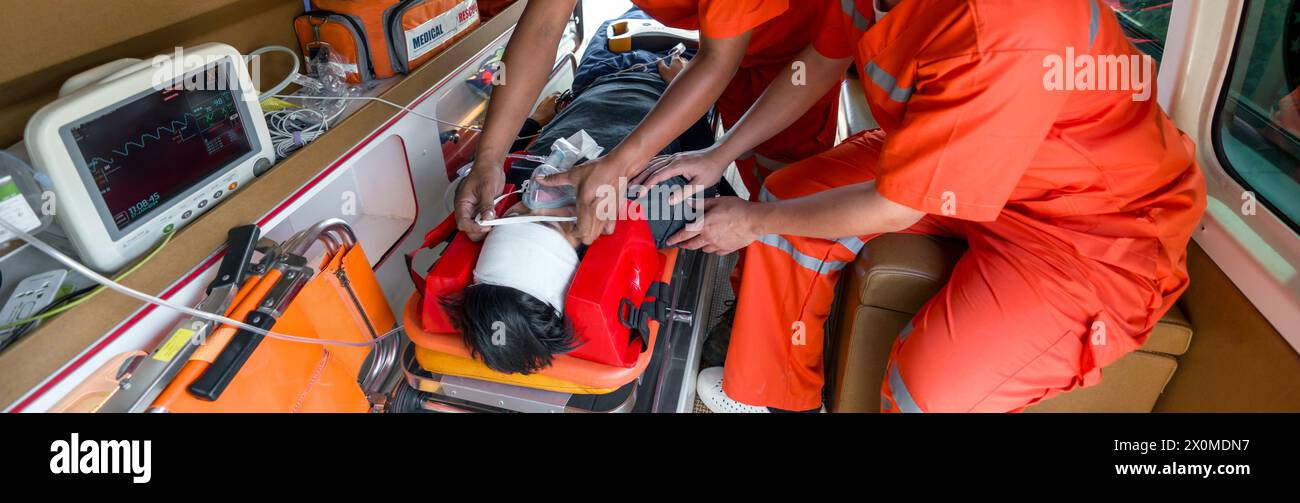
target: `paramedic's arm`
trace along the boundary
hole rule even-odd
[[[492,200],[499,195],[504,184],[504,174],[501,168],[520,128],[546,83],[553,64],[552,58],[536,57],[538,47],[557,47],[578,0],[549,0],[528,3],[503,56],[504,82],[493,90],[476,154],[474,167],[458,191],[455,212],[458,228],[474,240],[480,240],[489,229],[475,224],[474,216],[492,211]]]
[[[601,235],[612,231],[616,215],[605,215],[597,209],[601,207],[613,208],[616,203],[606,200],[618,196],[610,187],[618,187],[620,177],[632,177],[641,171],[652,158],[703,116],[717,100],[736,72],[747,49],[750,32],[724,39],[708,38],[703,40],[699,52],[672,82],[651,112],[621,144],[603,157],[558,175],[552,175],[542,182],[547,185],[573,185],[578,187],[578,235],[587,245]]]
[[[717,155],[729,163],[784,130],[800,117],[834,86],[841,83],[852,58],[836,59],[828,58],[809,46],[776,78],[759,99],[732,129],[723,138],[715,148]],[[804,63],[804,82],[795,83],[797,61]]]
[[[844,72],[852,62],[852,58],[836,59],[828,58],[809,46],[774,80],[741,120],[713,147],[697,152],[681,154],[652,163],[648,179],[636,181],[638,185],[648,187],[675,176],[683,176],[692,182],[686,188],[709,186],[717,182],[726,166],[758,145],[783,131],[810,108],[835,85],[842,81]],[[796,85],[795,62],[803,62],[803,81]],[[683,197],[690,196],[688,191]]]
[[[925,216],[924,212],[891,201],[877,192],[874,181],[831,189],[804,197],[768,203],[754,203],[735,198],[713,198],[704,200],[704,208],[700,220],[670,239],[668,244],[690,249],[700,249],[708,253],[727,254],[746,246],[760,236],[772,234],[804,236],[827,239],[902,231],[914,225]]]
[[[924,212],[889,200],[879,193],[873,181],[826,190],[806,197],[755,205],[748,222],[760,235],[769,234],[796,235],[827,239],[902,231],[914,225],[925,216]]]

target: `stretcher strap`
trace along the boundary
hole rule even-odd
[[[438,244],[448,241],[455,235],[456,227],[454,214],[449,216],[437,226],[425,235],[424,241],[421,245],[404,256],[408,273],[418,293],[422,296],[424,295],[425,277],[414,269],[414,259],[422,250],[435,248]]]
[[[671,298],[671,287],[666,283],[657,281],[651,284],[640,307],[635,306],[630,299],[623,298],[620,303],[618,316],[622,325],[630,330],[629,338],[640,338],[642,342],[642,353],[649,349],[649,322],[653,320],[663,324],[667,322],[669,301],[664,299]]]

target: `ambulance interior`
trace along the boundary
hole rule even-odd
[[[737,258],[685,250],[635,255],[625,242],[606,245],[609,270],[587,270],[593,321],[625,336],[611,347],[558,358],[548,370],[526,376],[496,373],[475,360],[456,336],[430,332],[424,290],[463,281],[467,270],[452,263],[471,249],[447,224],[457,171],[472,162],[495,66],[527,3],[523,0],[474,4],[477,20],[409,73],[367,83],[360,95],[387,101],[355,100],[342,105],[341,119],[300,144],[252,178],[204,195],[202,213],[176,221],[163,244],[116,268],[98,271],[137,291],[202,311],[233,263],[248,282],[231,286],[230,317],[250,323],[260,301],[288,289],[296,307],[342,291],[340,309],[361,316],[352,345],[324,345],[260,337],[218,324],[207,327],[228,349],[244,342],[242,357],[218,347],[167,369],[167,379],[122,406],[122,383],[146,374],[150,360],[176,349],[176,336],[195,314],[149,304],[114,290],[85,296],[97,283],[34,245],[11,239],[0,252],[0,300],[10,299],[52,271],[59,271],[44,310],[57,313],[0,331],[0,403],[7,412],[103,411],[594,412],[707,412],[695,395],[697,373],[705,364],[710,329],[734,301],[730,277]],[[1300,412],[1300,84],[1300,0],[1106,0],[1138,46],[1158,63],[1159,103],[1197,145],[1197,159],[1207,179],[1211,203],[1187,253],[1192,285],[1139,349],[1102,370],[1102,383],[1065,393],[1030,407],[1027,412]],[[129,4],[80,4],[73,10],[14,8],[11,50],[0,56],[0,141],[14,157],[33,162],[23,144],[25,126],[38,110],[57,99],[65,81],[110,60],[142,58],[217,41],[245,54],[266,46],[300,47],[291,24],[306,11],[302,2],[279,0],[215,0],[179,3],[151,0]],[[825,341],[825,405],[830,412],[877,412],[888,353],[900,330],[943,284],[965,247],[959,240],[893,233],[872,241],[841,277]],[[610,39],[632,32],[658,44],[691,46],[689,36],[613,22],[632,6],[628,1],[580,1],[559,47],[536,49],[556,64],[542,97],[570,89],[584,51],[602,26]],[[874,127],[858,76],[851,71],[841,93],[839,138]],[[310,326],[322,340],[346,317],[311,320],[307,308],[277,306],[275,332]],[[267,90],[291,70],[287,55],[268,53],[253,81]],[[228,358],[237,358],[205,400],[186,396]],[[639,291],[638,302],[619,302],[612,283],[647,280],[659,288]],[[57,223],[34,235],[66,254],[76,252]],[[733,172],[720,191],[749,196]],[[318,398],[321,387],[348,386],[344,397]]]

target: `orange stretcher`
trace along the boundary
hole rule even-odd
[[[424,329],[421,323],[421,310],[425,300],[417,291],[409,298],[403,311],[403,325],[414,346],[414,357],[420,368],[432,373],[484,380],[517,386],[574,394],[601,394],[610,393],[638,378],[645,370],[652,356],[661,323],[657,320],[648,321],[647,349],[639,354],[633,366],[625,367],[599,363],[566,355],[558,355],[551,366],[536,373],[527,375],[500,373],[489,368],[481,362],[472,358],[460,334],[431,332]],[[665,259],[660,281],[669,283],[679,250],[671,249],[659,251]]]
[[[643,374],[653,358],[658,333],[664,320],[669,289],[679,250],[655,250],[645,220],[620,220],[613,235],[602,238],[589,247],[572,283],[567,301],[566,317],[581,319],[574,321],[579,341],[603,350],[580,350],[557,356],[550,367],[532,374],[504,374],[473,358],[463,339],[442,313],[438,297],[467,287],[480,247],[457,232],[454,221],[450,217],[426,235],[424,246],[408,255],[408,267],[415,253],[449,243],[428,274],[411,273],[418,290],[408,300],[403,311],[403,326],[412,344],[403,360],[407,385],[419,392],[438,392],[442,384],[437,378],[449,376],[572,395],[609,395],[627,386]],[[500,206],[514,204],[509,199]],[[640,211],[630,206],[631,214]]]

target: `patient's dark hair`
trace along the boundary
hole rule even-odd
[[[548,304],[518,289],[498,285],[478,284],[469,286],[459,295],[442,299],[442,303],[456,328],[460,331],[473,356],[481,360],[491,369],[505,373],[530,374],[551,365],[555,355],[565,353],[577,347],[573,332],[559,313]]]

